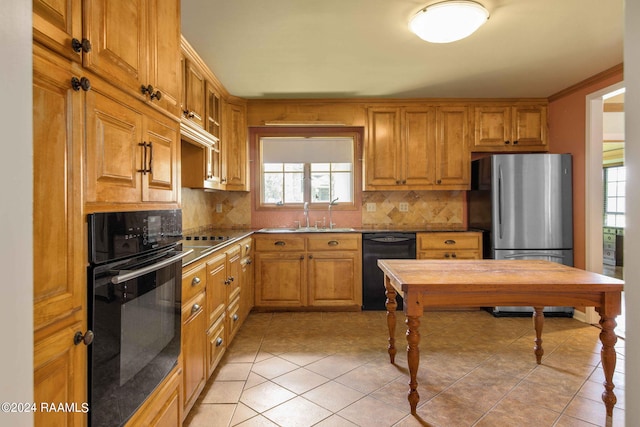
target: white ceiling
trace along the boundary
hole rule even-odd
[[[479,0],[491,12],[488,22],[469,38],[449,44],[428,44],[409,32],[407,24],[410,17],[423,7],[438,0],[182,0],[182,32],[230,93],[244,98],[266,98],[423,97],[490,98],[547,97],[623,61],[623,0]]]

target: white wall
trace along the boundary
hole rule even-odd
[[[625,140],[625,164],[627,168],[627,183],[626,200],[627,218],[625,232],[625,263],[624,272],[626,305],[625,380],[625,399],[626,427],[639,426],[640,420],[640,345],[640,276],[640,266],[638,262],[640,251],[640,192],[637,188],[637,184],[640,180],[640,113],[640,2],[636,0],[626,0],[625,5],[624,77],[626,89],[625,98]]]
[[[4,0],[0,9],[0,69],[0,125],[1,133],[0,177],[2,200],[0,208],[0,232],[3,248],[0,254],[0,338],[3,344],[0,353],[0,402],[33,402],[33,374],[32,255],[32,104],[32,34],[31,1],[19,0]],[[0,425],[25,426],[34,424],[32,414],[10,414],[0,413]]]

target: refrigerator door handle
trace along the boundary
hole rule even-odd
[[[499,239],[503,239],[503,228],[502,224],[503,204],[503,183],[502,166],[500,165],[498,169],[498,219]]]
[[[532,252],[528,253],[524,252],[520,252],[516,254],[504,255],[504,259],[514,259],[531,257],[535,257],[535,259],[539,259],[541,257],[546,257],[550,259],[554,258],[562,260],[566,257],[564,255],[552,254],[542,254],[539,252]]]

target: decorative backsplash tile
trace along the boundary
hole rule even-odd
[[[239,192],[205,192],[201,190],[191,189],[182,187],[182,202],[183,232],[187,234],[209,229],[251,229],[251,199],[249,193]],[[221,212],[216,212],[219,205]]]
[[[418,228],[428,230],[453,230],[466,229],[467,223],[465,216],[466,193],[462,191],[397,191],[377,192],[363,192],[362,199],[362,226],[366,228]],[[401,203],[406,205],[406,212],[401,211]],[[370,207],[375,207],[375,212],[367,209],[368,203]]]
[[[464,230],[467,226],[465,213],[466,193],[462,191],[397,191],[381,192],[362,192],[362,211],[334,211],[334,221],[341,227],[361,227],[371,229],[407,229],[440,230]],[[255,218],[252,219],[252,194],[243,192],[207,192],[182,187],[183,230],[186,234],[211,229],[242,229],[285,226],[293,226],[295,220],[300,220],[302,213],[295,211],[253,211]],[[318,220],[329,219],[325,211],[311,211],[311,226]],[[367,210],[367,204],[372,204],[376,207],[374,213]],[[406,205],[406,212],[401,211],[401,203]],[[219,204],[220,212],[215,211]]]

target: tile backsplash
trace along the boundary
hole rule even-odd
[[[197,189],[191,189],[182,187],[182,201],[183,233],[188,234],[207,229],[251,229],[251,199],[249,193],[241,192],[227,192],[221,191],[207,192]]]
[[[405,229],[442,230],[463,230],[467,228],[466,213],[466,191],[396,191],[382,192],[362,192],[362,208],[360,213],[354,211],[336,212],[339,226],[351,226],[372,229]],[[282,219],[282,213],[278,212],[269,213],[259,212],[252,224],[252,193],[238,192],[207,192],[182,187],[183,229],[186,235],[207,229],[245,229],[289,225],[295,217]],[[313,212],[314,218],[318,215],[323,216],[319,213]]]
[[[383,192],[362,192],[362,227],[367,228],[399,228],[411,228],[429,230],[465,230],[467,225],[465,212],[466,198],[466,192],[462,191],[393,191]]]

